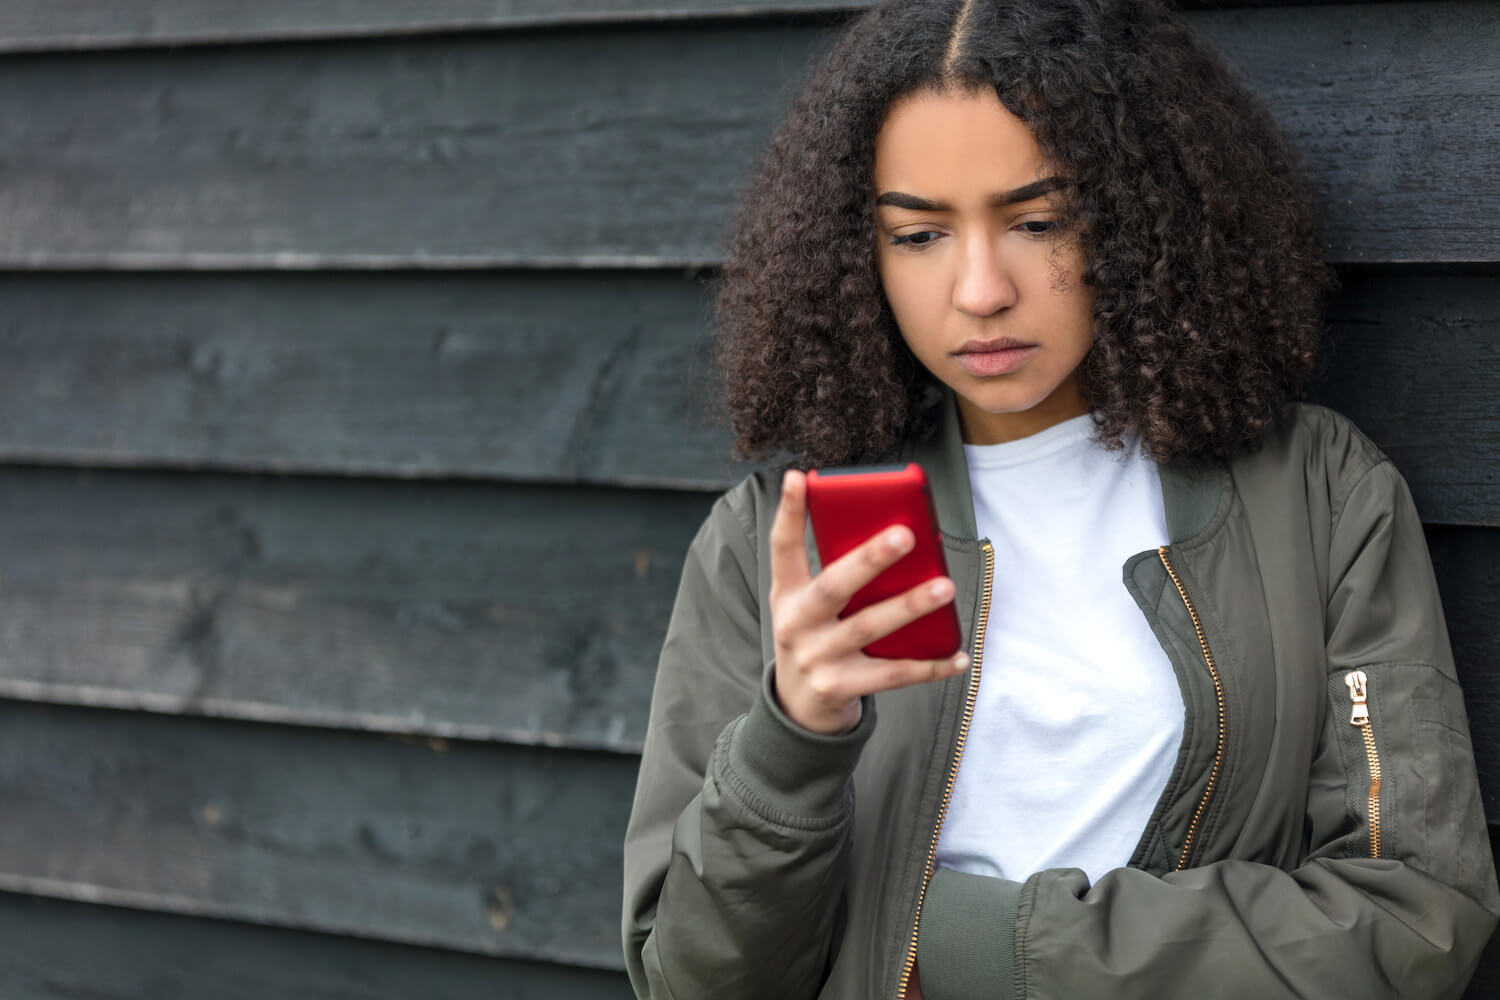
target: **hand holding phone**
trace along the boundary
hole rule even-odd
[[[774,679],[777,700],[791,721],[812,731],[831,734],[852,729],[860,719],[862,695],[949,677],[967,668],[969,658],[962,653],[928,658],[876,658],[865,653],[864,648],[940,608],[951,605],[955,587],[945,574],[841,616],[853,597],[919,545],[917,534],[903,522],[882,529],[831,560],[825,552],[823,570],[815,577],[811,574],[805,540],[807,517],[807,476],[792,470],[783,478],[782,495],[770,533],[771,590],[770,611],[776,658]]]

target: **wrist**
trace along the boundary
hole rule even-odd
[[[773,669],[770,695],[773,705],[793,724],[811,733],[827,736],[836,736],[852,732],[858,725],[863,715],[862,699],[856,698],[844,705],[831,710],[817,706],[806,706],[784,696],[781,686],[780,672]]]

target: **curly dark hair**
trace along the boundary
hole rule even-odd
[[[1004,106],[1030,127],[1048,163],[1075,182],[1063,193],[1061,211],[1082,246],[1085,282],[1095,290],[1095,340],[1081,368],[1083,389],[1107,448],[1134,431],[1155,459],[1223,457],[1256,446],[1315,368],[1330,271],[1323,262],[1307,195],[1287,144],[1266,112],[1205,42],[1192,34],[1160,0],[887,0],[854,21],[819,65],[773,139],[736,216],[716,299],[719,362],[738,452],[751,458],[789,451],[801,465],[841,464],[886,456],[906,437],[930,435],[936,421],[936,383],[905,346],[878,280],[872,182],[875,137],[893,103],[918,91],[994,88]]]

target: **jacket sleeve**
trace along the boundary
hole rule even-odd
[[[813,999],[825,974],[846,875],[854,766],[874,721],[873,703],[867,701],[861,724],[850,734],[827,738],[800,729],[783,715],[770,693],[770,664],[763,652],[755,535],[740,492],[720,500],[690,548],[658,670],[648,730],[624,852],[625,888],[623,934],[628,973],[641,1000],[772,997]]]
[[[967,997],[1256,998],[1431,998],[1460,996],[1495,925],[1500,906],[1464,709],[1421,525],[1404,483],[1388,462],[1380,461],[1352,486],[1332,529],[1326,631],[1327,682],[1331,697],[1312,773],[1306,819],[1308,854],[1294,870],[1233,859],[1159,877],[1134,869],[1113,870],[1091,886],[1077,870],[1043,871],[1020,883],[941,870],[934,876],[924,907],[918,955],[925,1000]],[[1350,722],[1351,703],[1343,677],[1355,669],[1368,676],[1369,709],[1383,773],[1374,817],[1368,805],[1372,781],[1364,745]],[[1381,830],[1378,856],[1371,850],[1371,829]]]

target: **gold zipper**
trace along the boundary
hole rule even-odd
[[[1161,546],[1158,550],[1160,559],[1184,603],[1192,621],[1208,671],[1214,685],[1218,718],[1218,733],[1215,757],[1210,775],[1201,799],[1192,817],[1176,868],[1180,871],[1187,867],[1196,838],[1219,779],[1224,759],[1227,731],[1224,688],[1198,614],[1171,561],[1168,546]]]
[[[1364,671],[1349,671],[1344,678],[1349,689],[1352,706],[1350,723],[1360,729],[1368,762],[1370,778],[1368,793],[1368,819],[1371,856],[1376,858],[1380,856],[1381,819],[1379,797],[1382,784],[1382,770],[1368,708],[1368,678]]]
[[[993,588],[993,545],[985,540],[981,545],[984,564],[984,573],[971,653],[970,677],[953,759],[946,779],[937,819],[931,838],[909,944],[898,985],[897,1000],[905,1000],[909,988],[911,975],[917,959],[917,937],[925,895],[935,868],[936,855],[943,826],[964,752],[976,702],[981,675],[983,647]]]

